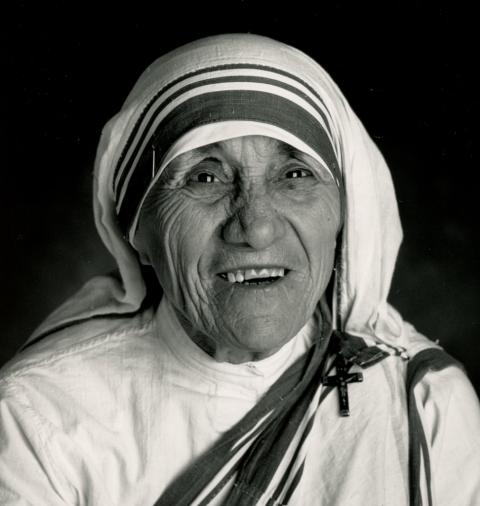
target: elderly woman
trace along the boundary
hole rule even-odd
[[[200,40],[165,55],[145,71],[120,111],[105,127],[96,160],[94,203],[97,229],[118,264],[118,274],[95,278],[47,319],[1,375],[0,496],[3,504],[62,505],[384,505],[480,505],[480,416],[477,399],[460,366],[435,344],[416,332],[386,301],[402,232],[388,167],[332,80],[316,63],[297,50],[269,39],[250,35],[226,35]]]

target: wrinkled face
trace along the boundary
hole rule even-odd
[[[328,172],[314,159],[277,140],[261,136],[252,136],[232,139],[203,147],[179,156],[171,162],[144,204],[136,240],[136,245],[144,261],[152,265],[167,296],[179,314],[189,335],[219,360],[237,362],[264,357],[273,353],[294,336],[311,316],[328,283],[333,267],[336,236],[340,226],[340,202],[338,189]]]

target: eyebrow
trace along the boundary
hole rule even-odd
[[[204,146],[199,147],[187,152],[180,155],[169,164],[176,161],[180,165],[191,160],[195,160],[197,158],[210,159],[216,159],[212,156],[205,158],[203,158],[205,155],[210,154],[212,150],[218,148],[218,143],[215,143]]]
[[[197,163],[207,160],[218,161],[218,159],[214,156],[209,156],[205,157],[205,155],[210,154],[211,150],[215,147],[217,143],[197,148],[180,155],[167,164],[167,165],[158,179],[159,184],[174,184],[180,180],[184,175],[189,173]]]

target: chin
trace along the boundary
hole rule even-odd
[[[274,353],[296,335],[303,325],[299,324],[292,328],[291,322],[285,322],[282,318],[276,319],[263,317],[251,317],[228,327],[232,328],[233,337],[236,343],[247,351],[261,354],[267,356]]]

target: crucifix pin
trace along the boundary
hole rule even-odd
[[[340,416],[346,417],[350,415],[348,393],[348,384],[350,383],[363,381],[363,375],[361,372],[351,373],[348,372],[349,366],[342,355],[338,354],[334,363],[336,371],[336,374],[331,376],[324,376],[322,379],[322,383],[326,386],[338,387],[339,398]]]

